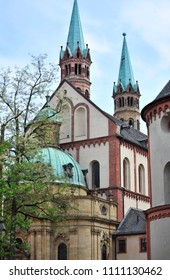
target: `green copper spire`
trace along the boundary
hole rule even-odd
[[[134,77],[132,68],[129,54],[126,39],[126,33],[123,33],[124,38],[123,43],[121,58],[119,71],[118,82],[118,86],[121,83],[124,89],[125,91],[130,82],[132,86],[133,87],[137,86],[136,85]]]
[[[77,1],[78,0],[75,0],[72,12],[71,20],[69,30],[67,41],[67,46],[69,50],[71,55],[74,55],[75,52],[78,46],[79,46],[80,49],[82,53],[83,54],[85,47],[84,41],[82,28],[81,23],[78,6]]]

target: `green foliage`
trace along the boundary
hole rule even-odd
[[[0,71],[0,217],[5,227],[5,233],[0,230],[0,258],[14,258],[17,247],[23,250],[27,250],[27,244],[16,244],[17,232],[27,232],[32,222],[36,220],[43,221],[49,221],[52,223],[64,222],[67,217],[67,213],[71,206],[71,198],[66,184],[62,186],[62,191],[56,185],[57,178],[54,175],[52,167],[42,161],[39,139],[33,138],[28,127],[32,118],[35,114],[37,110],[37,99],[43,96],[49,94],[50,87],[56,76],[56,69],[52,64],[48,70],[45,65],[45,56],[39,56],[38,58],[32,57],[31,65],[27,66],[22,69],[17,69],[14,74],[8,69],[4,71]]]

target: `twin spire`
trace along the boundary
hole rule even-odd
[[[85,48],[85,46],[82,28],[77,1],[75,0],[74,3],[71,18],[68,35],[67,42],[65,51],[61,46],[60,57],[60,62],[59,64],[61,68],[61,82],[65,79],[69,82],[88,99],[90,98],[90,88],[91,84],[90,79],[90,68],[91,62],[90,51],[87,44]]]
[[[61,48],[60,56],[61,78],[61,82],[65,79],[73,85],[78,90],[86,96],[84,97],[90,98],[90,68],[91,62],[90,51],[87,45],[85,46],[82,28],[78,6],[77,0],[74,0],[74,3],[71,18],[67,40],[66,49]],[[140,94],[138,84],[134,78],[131,62],[127,45],[126,37],[126,33],[123,33],[123,44],[119,72],[117,85],[115,82],[114,85],[113,92],[115,117],[116,117],[139,129],[140,120],[139,104],[139,100]]]
[[[71,18],[68,34],[66,48],[69,52],[70,56],[74,56],[75,53],[78,47],[79,47],[80,50],[84,58],[86,57],[88,50],[88,45],[85,46],[83,32],[81,22],[78,5],[77,0],[74,1],[74,3]],[[63,58],[65,51],[61,47],[60,58]]]
[[[133,72],[131,62],[129,53],[126,38],[126,33],[123,33],[123,44],[121,56],[119,71],[117,86],[115,83],[114,88],[114,92],[116,92],[119,85],[121,85],[123,90],[126,91],[130,83],[134,90],[137,90],[138,86],[138,83],[136,82],[135,81]]]
[[[126,33],[124,33],[122,34],[124,38],[123,40],[123,44],[121,56],[120,66],[118,80],[118,85],[120,81],[121,82],[124,88],[125,89],[126,89],[130,81],[133,87],[135,85],[135,81],[131,64],[129,53],[126,40]]]

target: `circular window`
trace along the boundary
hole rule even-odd
[[[169,133],[170,131],[170,117],[169,116],[165,116],[163,117],[162,118],[161,123],[161,127],[164,132]]]
[[[101,208],[101,213],[104,215],[108,214],[107,213],[107,209],[105,205],[102,205]]]

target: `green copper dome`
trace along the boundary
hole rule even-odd
[[[39,122],[46,121],[50,122],[61,123],[61,119],[59,115],[56,111],[55,109],[51,108],[49,103],[50,99],[50,97],[48,96],[46,96],[46,103],[44,107],[44,108],[41,109],[36,116],[34,120],[34,122]]]
[[[66,182],[75,185],[86,187],[86,183],[85,182],[83,173],[80,166],[74,159],[71,155],[59,149],[50,147],[46,147],[41,149],[41,154],[42,158],[45,163],[49,163],[52,167],[54,171],[54,175],[58,177],[57,182],[61,183]]]

